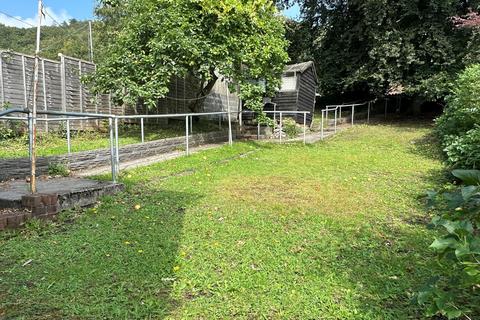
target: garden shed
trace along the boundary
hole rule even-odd
[[[315,67],[313,61],[300,63],[286,66],[283,74],[281,87],[275,96],[272,100],[272,104],[266,107],[272,111],[273,107],[276,111],[307,111],[312,112],[307,115],[307,123],[311,124],[315,107],[316,91],[318,80]],[[303,115],[296,115],[296,121],[303,124]]]

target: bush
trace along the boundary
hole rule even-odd
[[[290,118],[287,118],[282,121],[282,128],[288,138],[296,138],[300,132],[300,129],[299,129],[295,120]]]
[[[435,275],[416,296],[417,303],[426,307],[428,316],[443,315],[451,319],[463,316],[468,319],[470,315],[480,314],[480,186],[480,170],[456,170],[452,173],[466,184],[460,187],[451,186],[449,190],[442,193],[429,192],[429,204],[437,213],[433,219],[431,226],[440,229],[442,233],[430,246],[435,252],[440,263],[446,266],[445,270],[449,270],[447,274]]]
[[[480,125],[476,125],[474,128],[468,131],[463,135],[452,135],[444,137],[444,150],[447,156],[447,162],[454,166],[465,168],[480,168]]]
[[[49,163],[48,168],[48,174],[54,176],[59,176],[66,177],[70,175],[70,171],[67,164],[63,163]]]
[[[465,69],[455,81],[451,95],[447,99],[447,106],[444,112],[436,121],[436,130],[440,138],[450,164],[457,166],[474,167],[478,164],[478,159],[480,159],[480,152],[471,144],[478,143],[479,139],[480,113],[480,64],[475,64]],[[474,154],[469,153],[474,151]]]

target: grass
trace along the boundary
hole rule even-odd
[[[71,148],[72,152],[76,152],[99,149],[108,148],[110,143],[108,132],[89,131],[85,132],[76,132],[72,131],[71,140]],[[40,156],[48,156],[66,154],[68,151],[66,137],[66,132],[61,131],[47,134],[41,134],[38,138],[38,149],[37,154]],[[166,126],[145,125],[145,142],[185,135],[185,126],[184,122],[174,122]],[[28,136],[24,135],[13,139],[0,140],[0,158],[15,158],[28,157]],[[119,128],[119,145],[125,145],[139,143],[141,142],[140,125],[126,125]],[[218,130],[218,124],[206,121],[202,121],[198,123],[194,123],[194,133],[207,132]]]
[[[26,319],[75,318],[143,319],[148,318],[187,319],[263,318],[318,319],[421,319],[421,311],[410,302],[412,295],[437,267],[428,246],[434,234],[425,227],[426,218],[421,198],[425,190],[437,186],[443,179],[443,166],[428,141],[429,126],[415,124],[358,126],[327,141],[312,145],[240,143],[137,169],[121,175],[128,191],[116,196],[104,198],[97,207],[63,214],[61,222],[45,225],[34,222],[22,231],[10,231],[0,235],[0,317]]]

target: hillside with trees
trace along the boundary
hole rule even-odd
[[[80,58],[85,60],[89,60],[88,32],[88,22],[73,19],[68,22],[66,22],[59,26],[46,26],[42,27],[41,52],[41,57],[58,60],[58,53],[62,53],[69,56]],[[16,51],[21,53],[33,55],[35,50],[36,32],[36,28],[23,28],[11,27],[0,24],[0,49]]]

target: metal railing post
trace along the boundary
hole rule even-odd
[[[67,144],[67,151],[69,155],[71,152],[71,140],[70,121],[68,118],[66,121],[66,126]]]
[[[228,115],[228,131],[229,129],[228,134],[229,144],[230,146],[233,145],[232,127],[231,117],[231,113],[229,110]]]
[[[185,136],[186,154],[188,157],[189,153],[189,116],[186,116],[185,119]]]
[[[334,117],[335,117],[334,122],[334,131],[336,134],[337,130],[337,119],[338,107],[335,108]]]
[[[139,119],[141,120],[141,124],[140,122],[141,128],[141,142],[144,143],[144,118]]]
[[[114,121],[115,131],[115,157],[116,163],[115,167],[116,169],[116,173],[117,175],[120,171],[119,149],[119,140],[118,123],[118,119],[115,115]]]
[[[280,116],[279,129],[279,139],[281,143],[282,141],[283,125],[283,121],[282,112],[280,112]]]
[[[342,118],[342,107],[340,107],[339,110],[339,118]]]
[[[353,127],[354,123],[354,117],[355,109],[355,105],[353,105],[352,108],[352,113],[351,124]]]
[[[304,121],[303,140],[304,146],[306,143],[306,123],[307,113],[304,113]]]
[[[324,110],[321,110],[321,138],[323,141],[324,137]]]
[[[114,133],[113,129],[112,118],[109,118],[109,125],[110,145],[110,149],[111,163],[111,167],[112,181],[115,183],[117,181],[116,176],[115,159],[114,142]]]

